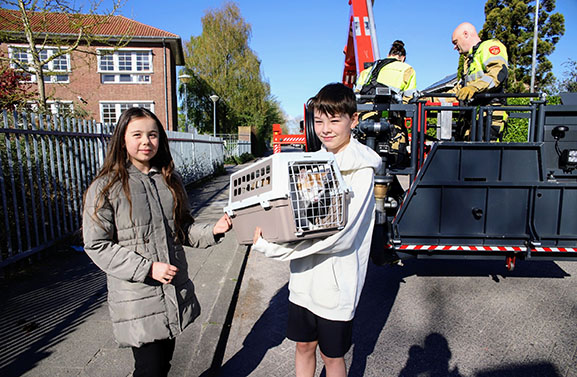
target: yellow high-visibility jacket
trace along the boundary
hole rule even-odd
[[[455,91],[465,86],[472,86],[478,89],[479,92],[503,92],[508,75],[508,57],[506,47],[499,41],[495,39],[490,40],[483,41],[471,48],[464,62],[464,76],[461,82],[455,87]]]
[[[416,74],[414,69],[409,64],[396,60],[384,65],[377,74],[377,82],[387,86],[396,93],[403,97],[403,102],[406,102],[413,97],[416,91]],[[358,92],[365,85],[370,82],[373,72],[373,71],[377,64],[375,62],[371,67],[366,69],[361,72],[357,81],[356,90]]]

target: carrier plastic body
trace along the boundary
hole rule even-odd
[[[260,227],[266,240],[277,243],[296,241],[303,239],[325,237],[335,233],[344,228],[347,220],[347,204],[349,191],[340,173],[333,154],[326,152],[314,153],[289,153],[277,154],[263,159],[231,175],[228,206],[224,210],[232,219],[239,244],[252,244],[255,227]]]

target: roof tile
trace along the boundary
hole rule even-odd
[[[34,32],[39,33],[48,33],[69,34],[73,35],[77,34],[81,25],[93,25],[91,30],[86,32],[94,35],[103,36],[118,36],[151,37],[180,38],[178,35],[147,25],[125,17],[116,15],[112,16],[81,14],[49,13],[31,12],[30,20]],[[22,32],[23,30],[19,11],[0,8],[0,31],[9,32]]]

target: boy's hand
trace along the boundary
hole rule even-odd
[[[262,238],[262,230],[261,228],[257,226],[255,229],[254,235],[253,238],[253,244],[257,244],[256,243],[261,236]]]
[[[176,266],[161,262],[153,262],[149,274],[153,279],[158,281],[163,284],[167,284],[171,283],[174,277],[177,273],[178,269]]]
[[[229,214],[224,214],[216,223],[214,226],[213,231],[213,235],[216,235],[225,233],[231,229],[232,227],[232,221],[228,215]]]

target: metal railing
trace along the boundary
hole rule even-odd
[[[177,170],[181,175],[185,184],[191,183],[214,173],[217,167],[224,163],[225,154],[223,142],[221,138],[211,136],[172,131],[167,131],[171,153]]]
[[[251,142],[244,140],[239,140],[238,135],[232,134],[217,134],[218,137],[222,138],[223,142],[224,150],[224,155],[225,159],[232,157],[238,157],[245,153],[251,153]]]
[[[49,116],[43,117],[33,113],[4,112],[0,113],[0,229],[4,230],[0,235],[0,268],[47,248],[59,240],[72,234],[81,227],[82,197],[102,163],[113,126],[85,120]],[[177,168],[187,184],[212,174],[224,160],[224,147],[222,139],[210,136],[168,131],[170,148]]]

